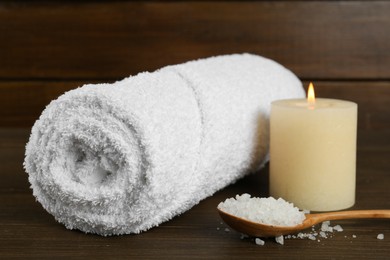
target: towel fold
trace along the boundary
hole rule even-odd
[[[152,73],[142,73],[112,84],[87,85],[66,93],[50,103],[34,125],[27,145],[24,164],[34,195],[44,208],[68,228],[104,235],[139,233],[170,219],[188,209],[220,189],[262,166],[267,160],[269,139],[268,120],[271,101],[278,99],[304,97],[304,91],[300,82],[294,74],[272,60],[249,54],[236,54],[209,58],[166,67]]]

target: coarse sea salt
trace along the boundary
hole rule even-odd
[[[382,240],[384,239],[384,234],[378,234],[377,237],[377,239]]]
[[[264,198],[252,197],[248,194],[243,194],[238,196],[237,194],[235,198],[229,198],[219,204],[218,209],[235,216],[259,223],[280,226],[294,226],[302,223],[305,218],[305,214],[292,204],[282,199],[283,198],[276,199],[272,197]]]
[[[321,225],[321,231],[326,232],[333,232],[333,227],[330,226],[330,221],[324,221]]]
[[[262,247],[265,243],[265,241],[259,238],[256,238],[255,241],[256,245],[261,245]]]
[[[339,225],[337,225],[333,227],[333,231],[334,230],[338,232],[342,232],[343,230],[343,228]]]
[[[283,245],[284,245],[284,236],[282,235],[280,236],[275,237],[275,241],[280,244]]]
[[[296,235],[289,235],[285,236],[285,239],[305,239],[316,240],[319,242],[321,241],[320,238],[327,239],[328,237],[332,237],[335,231],[339,232],[343,232],[343,228],[339,225],[334,226],[330,226],[330,221],[324,221],[321,225],[320,229],[316,232],[314,225],[312,228],[311,232],[307,232],[305,233],[301,232]]]

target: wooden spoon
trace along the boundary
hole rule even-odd
[[[312,214],[305,214],[306,218],[301,224],[294,226],[276,226],[258,223],[242,218],[229,214],[219,209],[218,210],[219,214],[226,224],[237,231],[251,236],[260,237],[274,237],[282,235],[290,234],[299,232],[321,222],[329,220],[354,219],[386,218],[390,218],[390,210],[361,210],[345,211],[331,212]]]

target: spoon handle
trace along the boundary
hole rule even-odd
[[[353,219],[360,219],[381,218],[390,218],[390,210],[351,210],[349,211],[329,212],[323,213],[309,214],[305,215],[312,220],[311,221],[313,225],[324,221],[331,220]]]

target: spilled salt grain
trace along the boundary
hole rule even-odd
[[[337,225],[333,227],[333,231],[334,230],[338,232],[342,232],[343,230],[343,228],[339,225]]]
[[[305,214],[296,207],[294,207],[292,203],[287,202],[281,198],[277,199],[277,200],[272,197],[264,198],[251,197],[249,194],[241,194],[243,195],[238,195],[234,198],[229,198],[219,204],[218,209],[235,216],[247,219],[254,222],[272,225],[283,226],[294,226],[302,223],[305,218]]]
[[[319,233],[322,238],[327,238],[327,236],[325,232],[324,231],[320,231],[320,233]]]
[[[275,237],[275,241],[280,244],[283,245],[284,245],[284,238],[282,234],[281,236],[279,236]]]
[[[324,221],[321,226],[321,231],[328,232],[333,232],[333,227],[330,226],[330,221]]]
[[[326,239],[333,236],[333,232],[336,231],[340,232],[343,231],[342,227],[339,225],[333,226],[335,227],[330,226],[330,221],[326,221],[321,224],[320,230],[316,231],[315,226],[312,227],[310,232],[301,232],[296,235],[291,235],[285,236],[285,239],[300,239],[319,240],[319,238],[323,238]]]
[[[382,240],[384,239],[384,234],[378,234],[377,237],[377,239]]]
[[[255,241],[256,245],[261,245],[262,247],[265,243],[265,241],[259,238],[256,238]]]

